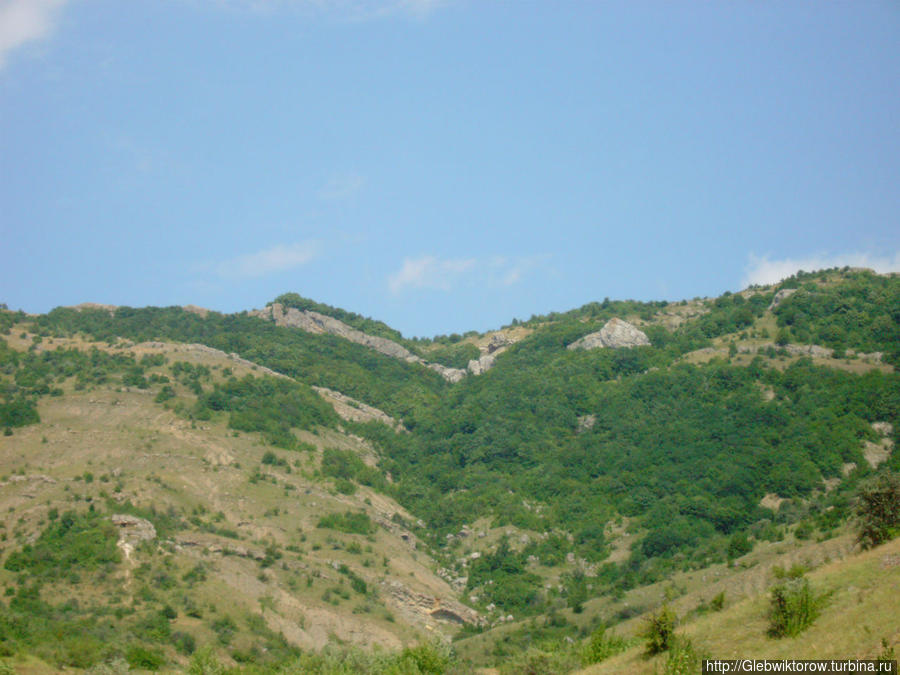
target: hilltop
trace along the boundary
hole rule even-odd
[[[674,303],[607,300],[477,333],[411,341],[385,324],[288,293],[257,310],[227,315],[195,307],[139,308],[82,305],[38,315],[0,311],[0,428],[0,506],[7,509],[0,575],[7,590],[0,641],[3,653],[38,657],[49,666],[85,667],[118,658],[143,668],[184,667],[200,652],[234,668],[270,668],[323,649],[342,650],[342,659],[368,659],[353,649],[385,649],[419,673],[512,665],[531,648],[571,656],[601,624],[630,641],[642,617],[675,593],[680,614],[708,600],[703,579],[720,578],[732,612],[741,597],[758,604],[772,580],[762,565],[855,557],[853,495],[870,478],[900,470],[896,444],[900,420],[900,278],[846,269],[799,275],[775,286]],[[895,642],[897,627],[882,619],[873,629]],[[626,651],[620,656],[638,670],[654,667]],[[430,657],[444,665],[430,672],[423,665]]]

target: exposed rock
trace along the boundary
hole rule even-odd
[[[504,334],[500,333],[497,333],[492,335],[486,347],[488,354],[492,354],[496,351],[515,343],[516,342]]]
[[[189,304],[181,307],[183,311],[196,314],[204,318],[208,316],[210,310],[205,308],[194,305]]]
[[[379,421],[396,430],[404,430],[402,424],[379,409],[373,407],[333,390],[322,387],[312,386],[314,390],[334,407],[336,413],[344,420],[364,422],[373,421]]]
[[[56,480],[48,476],[42,474],[24,475],[15,474],[9,477],[9,479],[4,482],[0,482],[0,487],[6,486],[12,483],[16,483],[29,481],[50,484],[56,484]]]
[[[121,549],[126,560],[133,565],[132,554],[136,545],[143,541],[149,541],[155,539],[157,535],[155,528],[148,520],[126,514],[114,514],[110,517],[112,522],[119,530],[117,547]]]
[[[292,327],[315,334],[331,334],[370,348],[387,356],[412,363],[418,363],[438,372],[442,377],[451,382],[458,382],[466,375],[466,371],[428,362],[411,352],[401,345],[389,339],[377,336],[372,336],[351,327],[337,319],[314,311],[291,308],[285,309],[281,303],[274,303],[261,310],[252,310],[249,315],[274,321],[276,325]]]
[[[157,535],[154,525],[148,520],[127,514],[113,514],[110,519],[114,525],[119,528],[119,537],[120,541],[124,539],[132,543],[138,543],[142,541],[155,539]]]
[[[649,346],[651,343],[645,334],[630,323],[614,317],[606,323],[600,331],[589,334],[568,345],[568,349],[620,348],[631,348],[639,346]]]
[[[882,436],[879,443],[874,443],[870,441],[864,441],[864,447],[863,454],[866,460],[872,468],[876,468],[890,457],[894,447],[894,441],[890,436],[893,432],[893,425],[888,422],[876,422],[872,424],[873,429]]]
[[[760,500],[759,505],[764,508],[767,508],[773,511],[777,512],[782,504],[786,499],[781,497],[775,493],[768,493]]]
[[[393,580],[383,580],[382,585],[394,601],[398,603],[404,608],[422,616],[437,620],[461,624],[483,625],[485,621],[477,612],[452,599],[442,599],[413,591],[400,582]]]
[[[784,348],[788,353],[792,355],[807,356],[815,358],[831,358],[834,353],[832,349],[816,345],[805,345],[788,344]]]
[[[470,360],[467,367],[468,371],[474,375],[478,375],[482,374],[488,370],[493,366],[496,357],[494,353],[490,353],[480,357],[479,359]]]
[[[775,308],[785,299],[795,293],[798,289],[795,288],[791,289],[782,289],[775,293],[773,299],[768,308],[770,311]]]
[[[418,357],[415,357],[416,361],[437,372],[445,379],[452,383],[460,382],[467,374],[465,370],[447,367],[440,364],[426,362]]]
[[[581,416],[577,418],[577,433],[582,433],[591,429],[595,426],[596,422],[596,416],[592,414],[588,415]]]

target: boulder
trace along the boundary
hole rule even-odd
[[[568,345],[568,349],[620,348],[631,348],[639,346],[649,346],[651,343],[645,334],[630,323],[614,317],[606,323],[600,331],[589,334]]]

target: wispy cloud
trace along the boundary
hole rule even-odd
[[[308,241],[290,244],[280,244],[264,250],[234,258],[217,264],[215,268],[220,276],[226,278],[256,278],[298,267],[306,264],[315,258],[319,251],[318,242]]]
[[[449,290],[460,281],[467,272],[473,269],[476,263],[476,259],[447,259],[443,260],[427,255],[414,259],[406,258],[400,270],[389,277],[388,284],[391,291],[396,294],[408,288],[421,288],[441,290]]]
[[[522,280],[525,275],[539,266],[548,256],[541,256],[526,258],[509,258],[498,256],[487,258],[465,258],[443,259],[430,255],[425,255],[417,258],[405,258],[400,269],[388,277],[388,287],[392,293],[397,294],[408,289],[425,289],[449,291],[464,283],[476,283],[491,287],[503,287],[512,286]]]
[[[365,177],[357,173],[349,173],[332,176],[318,192],[319,198],[328,201],[343,201],[349,199],[358,193],[365,185],[366,181]]]
[[[61,10],[68,0],[0,0],[0,69],[2,69],[10,52],[24,44],[48,37],[54,31]]]
[[[767,256],[759,257],[750,253],[741,287],[752,285],[769,285],[791,276],[800,270],[809,272],[817,270],[843,266],[869,268],[879,273],[900,272],[900,251],[891,254],[881,255],[868,253],[826,254],[815,254],[800,258],[771,259]]]

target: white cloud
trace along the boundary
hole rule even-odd
[[[463,276],[467,272],[473,269],[476,263],[476,259],[453,259],[441,260],[432,256],[427,255],[414,259],[406,258],[400,270],[391,276],[388,281],[389,288],[394,293],[398,293],[407,288],[424,288],[442,290],[450,290]]]
[[[879,273],[900,272],[900,250],[892,255],[875,255],[868,253],[853,253],[832,255],[826,254],[815,254],[800,258],[771,259],[767,256],[758,257],[750,253],[741,287],[752,285],[771,285],[791,276],[800,270],[807,272],[843,266],[869,268]]]
[[[53,32],[60,12],[68,0],[0,0],[0,69],[4,66],[8,54],[13,50],[27,43],[47,37]]]
[[[448,291],[463,283],[476,283],[488,287],[508,287],[521,281],[526,274],[540,265],[548,256],[527,257],[510,259],[500,256],[482,259],[474,258],[440,259],[431,255],[425,255],[417,258],[406,258],[398,271],[389,277],[388,285],[392,293],[396,294],[407,289],[427,289]]]
[[[215,267],[219,275],[228,278],[256,278],[298,267],[308,263],[317,255],[320,246],[315,242],[301,242],[292,244],[280,244],[258,252],[237,257],[220,263]]]

